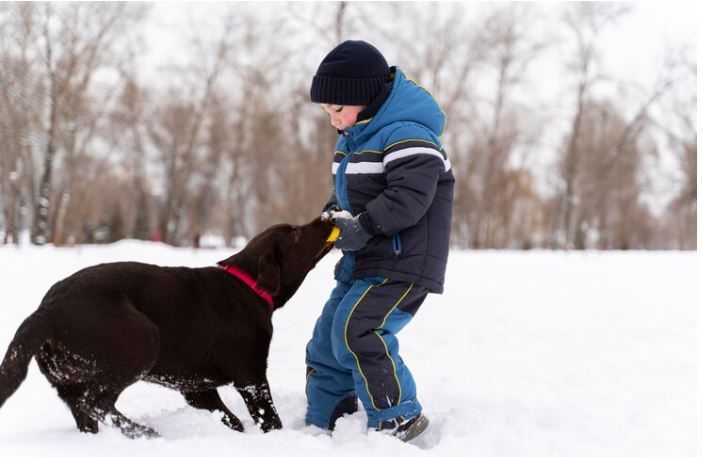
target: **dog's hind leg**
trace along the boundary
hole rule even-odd
[[[59,397],[67,404],[73,416],[79,431],[86,433],[98,433],[98,421],[90,416],[84,404],[84,399],[87,394],[87,387],[82,384],[73,384],[71,385],[60,385],[56,386]]]
[[[159,437],[158,433],[151,428],[137,423],[129,419],[116,409],[115,403],[123,389],[113,390],[113,385],[106,388],[106,381],[98,384],[93,383],[89,385],[83,384],[55,385],[59,396],[69,407],[79,430],[88,433],[97,433],[99,429],[99,422],[107,423],[117,427],[126,436],[130,438],[145,437]]]
[[[141,379],[154,365],[158,351],[157,339],[158,335],[157,329],[149,329],[145,316],[142,325],[122,325],[123,334],[111,341],[106,338],[102,340],[99,350],[103,362],[97,362],[104,367],[97,375],[93,383],[94,387],[85,399],[88,407],[92,406],[92,412],[91,417],[117,427],[126,436],[130,438],[146,437],[150,438],[159,436],[157,432],[149,427],[136,423],[117,410],[115,404],[120,394],[129,386]],[[151,330],[144,333],[147,329]]]
[[[199,409],[204,409],[212,412],[217,411],[225,413],[222,421],[224,424],[236,431],[243,431],[244,429],[243,425],[236,415],[228,409],[221,399],[216,389],[194,392],[182,392],[188,404]]]
[[[91,385],[77,402],[78,410],[94,422],[97,429],[97,421],[102,422],[116,427],[126,436],[130,438],[146,437],[149,438],[158,437],[159,435],[154,429],[137,423],[128,418],[115,408],[115,404],[121,390],[117,391],[103,386]]]
[[[148,318],[133,307],[129,301],[120,297],[114,302],[102,302],[99,307],[87,307],[83,318],[64,323],[66,331],[55,344],[45,345],[37,355],[37,361],[41,370],[56,388],[61,398],[69,405],[80,431],[97,432],[99,422],[116,426],[126,436],[132,438],[143,436],[148,437],[159,436],[153,429],[133,422],[116,409],[115,404],[119,396],[127,387],[141,379],[155,364],[159,350],[159,330]]]
[[[93,376],[91,363],[84,358],[74,357],[63,348],[47,343],[36,354],[36,361],[40,370],[56,389],[59,397],[64,401],[69,408],[80,431],[87,433],[98,433],[98,422],[87,413],[84,403],[88,390],[88,382]]]
[[[109,421],[112,425],[117,427],[124,435],[130,438],[138,438],[142,437],[151,438],[155,438],[160,436],[155,430],[150,427],[139,424],[126,417],[121,412],[117,410],[113,401],[97,407],[98,414],[105,422]]]

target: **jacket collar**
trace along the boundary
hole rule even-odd
[[[391,67],[391,71],[394,75],[391,91],[372,118],[363,120],[346,129],[351,140],[357,144],[362,144],[380,130],[389,125],[400,122],[417,124],[423,126],[439,138],[443,133],[446,119],[445,115],[432,95],[424,88],[406,77],[399,67]]]

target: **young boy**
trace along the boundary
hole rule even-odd
[[[331,123],[339,132],[333,164],[334,192],[321,217],[333,219],[341,232],[335,244],[344,253],[335,270],[336,285],[317,322],[306,352],[308,405],[305,422],[332,431],[336,420],[344,414],[356,412],[359,397],[368,416],[368,426],[408,441],[425,431],[428,422],[417,399],[412,375],[400,356],[396,334],[411,320],[428,294],[442,292],[449,246],[454,180],[449,161],[439,139],[444,129],[445,117],[437,103],[427,91],[406,78],[399,68],[389,67],[384,57],[375,47],[363,41],[346,41],[332,50],[321,63],[311,85],[311,99],[329,114]]]

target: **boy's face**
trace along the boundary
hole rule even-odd
[[[361,105],[340,105],[320,104],[321,107],[330,115],[330,124],[339,130],[342,130],[355,124],[359,113],[367,106]]]

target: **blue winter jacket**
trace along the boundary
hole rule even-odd
[[[387,99],[372,118],[358,122],[339,136],[333,161],[334,191],[332,202],[355,215],[367,210],[377,234],[359,252],[346,252],[336,269],[335,278],[347,281],[353,278],[376,276],[423,285],[433,292],[442,293],[448,255],[452,210],[454,179],[450,163],[439,139],[445,127],[445,115],[429,92],[404,76],[400,68],[392,67],[395,73],[392,89]]]

